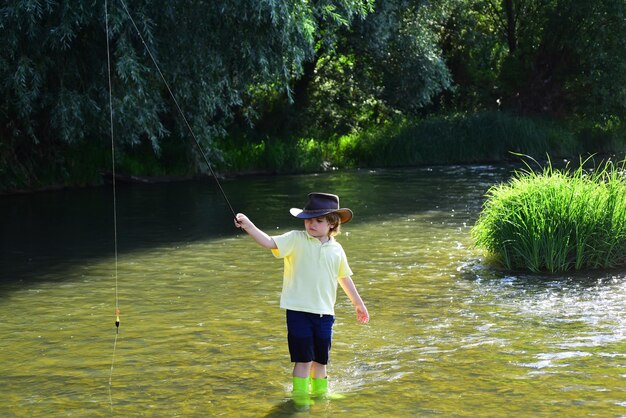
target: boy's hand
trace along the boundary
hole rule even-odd
[[[357,320],[362,323],[364,324],[368,323],[370,318],[367,309],[364,304],[359,306],[356,306],[356,310]]]
[[[352,303],[355,308],[356,312],[357,320],[362,323],[368,323],[370,318],[368,311],[366,307],[356,289],[352,280],[349,276],[346,276],[340,279],[339,278],[339,283],[346,294]]]
[[[251,222],[247,216],[241,213],[238,213],[234,219],[234,223],[237,228],[240,228],[245,230],[246,228]]]

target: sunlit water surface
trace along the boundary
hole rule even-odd
[[[356,284],[371,313],[370,325],[358,325],[350,303],[340,290],[329,374],[332,390],[343,398],[314,403],[307,412],[297,412],[289,400],[291,379],[283,312],[279,307],[282,263],[232,226],[232,215],[211,181],[118,187],[117,196],[117,281],[111,188],[1,197],[2,227],[0,265],[0,393],[0,416],[120,416],[386,416],[626,416],[626,280],[622,271],[562,277],[543,277],[503,273],[486,266],[481,253],[471,246],[470,229],[478,216],[487,187],[508,177],[511,168],[484,166],[402,170],[342,172],[318,175],[252,178],[225,181],[223,185],[236,210],[247,213],[259,227],[274,235],[302,225],[288,214],[290,206],[302,207],[310,190],[334,192],[356,213],[339,238],[349,257]],[[116,297],[122,312],[119,335],[114,329]]]

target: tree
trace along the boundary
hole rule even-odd
[[[291,80],[302,72],[302,64],[314,56],[314,44],[321,36],[318,31],[322,22],[329,40],[338,28],[349,24],[354,16],[366,14],[369,9],[369,0],[323,0],[311,4],[307,2],[240,0],[209,1],[193,0],[182,2],[137,0],[128,6],[121,0],[110,0],[108,4],[110,41],[113,67],[113,102],[116,140],[123,144],[134,145],[148,140],[157,152],[161,140],[168,135],[186,136],[184,125],[173,109],[172,101],[149,57],[147,49],[154,55],[199,139],[208,148],[253,86],[287,89]],[[0,6],[0,36],[5,43],[0,53],[0,136],[2,140],[1,167],[26,165],[34,150],[52,151],[57,144],[84,140],[106,140],[109,131],[105,23],[105,3],[80,0],[57,1],[49,0],[17,0]],[[128,16],[133,17],[146,43],[144,47]]]
[[[367,15],[365,19],[356,20],[352,26],[343,29],[341,38],[334,48],[326,48],[316,61],[315,76],[312,81],[310,97],[309,118],[314,120],[313,125],[331,128],[332,133],[340,133],[357,129],[387,120],[395,115],[415,116],[432,103],[432,99],[451,86],[450,74],[443,58],[439,43],[442,26],[448,7],[448,1],[432,2],[416,0],[382,0],[376,2],[374,12]]]
[[[611,115],[623,116],[626,109],[626,71],[626,40],[622,34],[626,33],[626,1],[603,0],[591,2],[580,0],[470,0],[457,3],[446,25],[443,47],[455,81],[461,87],[455,99],[457,105],[474,108],[493,108],[497,106],[521,113],[558,115],[562,116],[576,114],[596,118]]]
[[[546,23],[544,34],[536,50],[532,67],[531,87],[541,96],[530,97],[530,102],[542,100],[544,108],[563,113],[572,113],[593,118],[602,118],[608,115],[614,115],[620,118],[626,115],[626,14],[626,0],[607,0],[587,2],[581,0],[571,1],[558,0],[554,7],[547,10]]]

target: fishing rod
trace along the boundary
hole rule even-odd
[[[120,0],[122,6],[145,48],[169,93],[169,94],[173,101],[188,130],[214,179],[223,197],[234,217],[236,217],[236,213],[227,196],[205,152],[180,106],[170,86],[162,72],[157,62],[129,11],[124,1]]]

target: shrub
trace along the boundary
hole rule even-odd
[[[600,163],[596,169],[585,169],[586,160],[573,170],[568,165],[563,169],[555,169],[550,162],[541,172],[534,172],[529,168],[516,172],[510,181],[492,187],[487,193],[487,200],[472,233],[476,246],[485,249],[495,261],[510,269],[523,269],[533,271],[561,272],[571,270],[606,268],[622,265],[626,262],[626,178],[624,174],[625,161],[616,164],[610,161]]]

